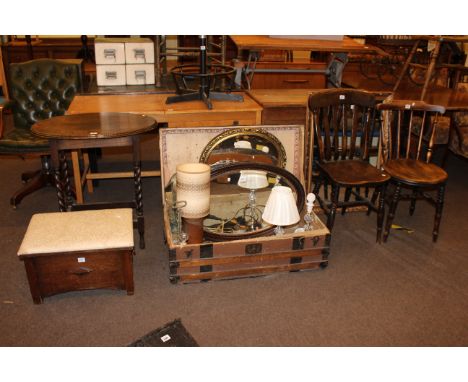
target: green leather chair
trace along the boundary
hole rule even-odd
[[[41,170],[24,173],[20,176],[25,185],[11,197],[10,202],[14,209],[25,196],[49,184],[54,184],[54,180],[51,170],[48,140],[36,137],[31,131],[32,125],[37,121],[64,114],[77,93],[82,91],[82,60],[69,60],[37,59],[25,62],[9,64],[7,71],[7,80],[10,98],[7,102],[0,106],[0,154],[25,156],[30,155],[40,156],[42,164]],[[13,128],[8,130],[5,126],[3,111],[10,108],[13,116]]]

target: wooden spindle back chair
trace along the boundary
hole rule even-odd
[[[434,139],[440,115],[445,112],[444,106],[432,105],[419,101],[412,101],[398,100],[378,105],[378,109],[382,111],[382,140],[381,161],[385,170],[391,177],[391,182],[395,185],[394,190],[389,200],[390,207],[384,231],[384,241],[386,241],[393,221],[398,203],[400,199],[407,199],[411,201],[409,211],[411,216],[415,210],[416,200],[425,199],[435,206],[436,210],[433,232],[433,242],[437,240],[443,204],[445,186],[448,175],[443,169],[431,162],[433,153]],[[427,191],[437,190],[437,197],[433,198]],[[403,187],[412,191],[408,194],[402,193]]]
[[[375,109],[376,101],[374,95],[366,91],[349,89],[330,89],[317,92],[311,95],[308,101],[311,130],[310,134],[314,134],[317,148],[317,160],[316,165],[318,173],[313,190],[321,206],[327,215],[327,225],[331,232],[333,226],[337,208],[342,208],[343,214],[347,207],[367,206],[368,212],[372,210],[377,212],[377,241],[380,242],[384,213],[383,197],[386,182],[390,179],[387,175],[369,163],[374,133],[378,130],[375,119]],[[360,187],[365,188],[375,187],[377,191],[371,201],[360,193]],[[331,201],[326,201],[328,194],[324,186],[324,199],[319,194],[321,186],[329,184],[332,188]],[[345,189],[345,197],[340,200],[339,195],[341,187]],[[378,195],[380,195],[378,207],[375,203]],[[353,193],[356,200],[349,201]]]

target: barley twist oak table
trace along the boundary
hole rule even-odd
[[[130,207],[136,210],[136,219],[133,226],[138,229],[140,240],[140,248],[145,248],[144,235],[144,223],[141,172],[140,143],[140,135],[156,128],[157,123],[153,118],[142,115],[127,113],[90,113],[59,116],[37,122],[32,127],[32,132],[40,137],[49,139],[51,150],[51,160],[53,168],[59,207],[60,211]],[[131,146],[133,154],[134,199],[130,201],[118,202],[108,202],[77,204],[73,204],[72,191],[65,151],[90,148]]]

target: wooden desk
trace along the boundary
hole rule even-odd
[[[299,71],[292,69],[281,69],[281,72],[287,71],[297,73],[324,73],[328,78],[329,85],[332,87],[341,87],[341,82],[342,72],[347,60],[347,55],[350,53],[387,55],[384,51],[377,47],[370,45],[361,44],[348,37],[344,36],[342,40],[325,40],[290,38],[277,38],[264,35],[231,35],[230,37],[236,45],[239,51],[239,57],[242,57],[243,51],[248,51],[249,55],[248,62],[243,70],[248,83],[248,87],[255,72],[266,73],[277,71],[276,69],[256,69],[256,65],[259,57],[258,52],[265,50],[309,51],[333,53],[326,69],[308,69]],[[236,85],[240,86],[239,81]]]
[[[263,107],[262,120],[262,125],[281,125],[296,124],[304,126],[304,172],[305,176],[308,180],[306,184],[310,184],[312,165],[312,151],[314,136],[310,134],[310,126],[308,110],[308,101],[309,95],[319,91],[323,91],[325,89],[253,89],[247,93]],[[392,93],[377,91],[373,93],[378,101],[382,101]]]
[[[225,126],[236,125],[255,125],[261,123],[261,116],[262,108],[248,95],[243,92],[244,102],[213,101],[213,110],[208,110],[202,101],[195,101],[170,104],[166,104],[166,99],[174,94],[163,93],[161,94],[136,94],[114,95],[77,95],[72,102],[68,110],[67,114],[75,114],[101,112],[125,112],[148,115],[154,118],[160,124],[165,124],[169,127]]]
[[[355,53],[376,53],[386,55],[380,48],[370,45],[361,44],[346,36],[341,40],[324,40],[310,39],[288,38],[280,38],[263,35],[231,35],[230,37],[240,50],[298,50],[307,51],[330,52]]]
[[[51,158],[60,211],[81,209],[124,208],[130,207],[135,209],[137,218],[136,225],[140,235],[140,248],[144,248],[144,226],[141,171],[140,146],[139,135],[152,130],[156,127],[156,121],[150,117],[126,113],[91,113],[87,114],[67,115],[54,117],[37,122],[32,127],[32,132],[42,138],[50,139]],[[71,187],[67,163],[64,150],[76,150],[89,148],[112,147],[120,147],[123,146],[131,146],[133,154],[133,174],[135,190],[135,198],[131,202],[109,203],[100,203],[95,205],[77,206],[72,204]]]
[[[246,94],[243,94],[244,102],[213,101],[213,110],[208,110],[202,101],[186,102],[166,105],[166,98],[175,94],[173,93],[150,94],[138,93],[137,94],[105,95],[76,95],[66,113],[71,115],[89,113],[112,112],[142,114],[154,118],[160,126],[165,124],[169,127],[229,126],[234,125],[257,125],[261,123],[261,117],[262,107]],[[91,179],[105,179],[111,177],[115,178],[116,174],[100,173],[90,173],[88,155],[84,155],[84,168],[81,172],[79,165],[78,151],[73,150],[71,154],[74,174],[77,202],[83,203],[82,187],[87,183],[89,192],[93,192]],[[142,171],[142,176],[160,176],[160,171]],[[120,173],[119,177],[133,177],[132,172]]]
[[[309,95],[313,93],[325,89],[252,89],[247,92],[249,96],[257,102],[263,108],[261,124],[270,124],[274,125],[283,124],[306,124],[306,112]],[[392,93],[388,91],[371,91],[376,97],[377,101],[382,101]]]
[[[424,102],[431,104],[443,106],[447,111],[468,111],[468,92],[459,91],[452,89],[439,87],[441,88],[429,88],[425,96]],[[398,90],[394,95],[394,99],[411,100],[419,100],[420,96],[420,89],[406,89],[404,90]]]

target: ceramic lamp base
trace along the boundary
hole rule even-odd
[[[183,231],[188,235],[187,244],[199,244],[203,242],[203,222],[204,218],[182,218],[183,226]]]

